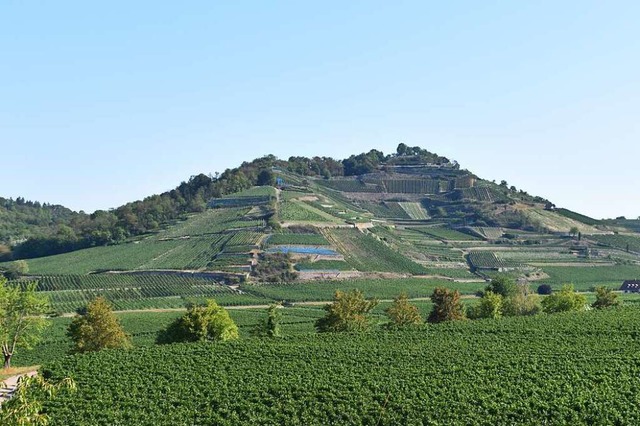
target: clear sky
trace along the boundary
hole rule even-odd
[[[640,216],[640,1],[323,1],[319,2],[229,1],[125,1],[91,2],[0,0],[0,149],[2,173],[0,195],[63,204],[77,210],[105,209],[171,189],[194,174],[221,171],[270,152],[284,159],[296,154],[342,157],[376,148],[390,153],[401,142],[422,147],[454,159],[483,178],[500,180],[593,217]]]

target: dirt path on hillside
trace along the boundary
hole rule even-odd
[[[4,380],[0,381],[0,405],[7,400],[11,398],[17,387],[19,379],[24,376],[32,377],[38,374],[36,370],[12,376]]]

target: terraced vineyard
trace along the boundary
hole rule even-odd
[[[186,221],[181,222],[158,234],[158,238],[179,238],[188,236],[192,237],[218,233],[231,229],[257,227],[264,226],[264,221],[260,220],[244,220],[243,218],[251,209],[247,207],[245,208],[209,209],[202,213],[190,216]]]
[[[303,202],[293,200],[291,201],[284,201],[280,203],[279,210],[279,217],[281,221],[286,222],[338,222],[339,219],[330,215]]]
[[[400,273],[421,274],[426,273],[426,269],[420,265],[408,259],[386,245],[370,234],[366,234],[354,229],[331,229],[326,231],[327,239],[345,256],[345,260],[354,268],[360,271],[396,272]]]
[[[592,218],[564,208],[558,208],[553,211],[565,217],[581,222],[585,224],[594,226],[600,224],[601,221]]]
[[[407,245],[403,248],[409,253],[418,258],[417,260],[440,263],[447,262],[456,262],[466,264],[462,250],[456,248],[448,244],[443,243],[440,238],[436,239],[435,235],[430,235],[423,232],[417,227],[412,227],[394,231],[402,243]],[[451,236],[456,237],[456,235],[447,233],[436,234],[442,236]],[[379,233],[379,228],[374,228],[375,233]]]
[[[67,357],[46,368],[54,379],[71,375],[78,383],[78,393],[63,393],[44,407],[55,425],[110,424],[168,425],[189,424],[374,424],[385,425],[410,424],[639,424],[640,406],[637,402],[640,363],[636,360],[640,345],[635,337],[640,326],[640,313],[636,307],[618,310],[445,324],[407,332],[299,336],[275,341],[247,340],[224,344],[181,344],[121,351],[111,351],[79,357]]]
[[[155,235],[150,236],[142,240],[116,245],[96,247],[68,253],[29,260],[30,271],[35,274],[84,274],[96,271],[118,270],[122,271],[141,270],[173,269],[182,270],[217,269],[220,265],[220,256],[224,253],[245,253],[258,247],[264,235],[261,231],[266,223],[263,219],[254,219],[246,216],[250,209],[245,208],[211,209],[197,215],[193,215],[186,220],[179,222]]]
[[[553,266],[553,264],[565,264],[596,263],[599,259],[587,259],[576,254],[572,253],[565,249],[555,247],[553,248],[540,249],[526,248],[521,248],[517,250],[506,250],[500,251],[500,257],[506,261],[523,264],[543,265],[550,264]]]
[[[499,239],[503,236],[504,232],[501,228],[493,227],[472,227],[471,230],[487,240],[495,240]]]
[[[401,202],[398,203],[403,210],[409,215],[411,219],[420,220],[425,220],[429,219],[428,213],[426,211],[419,203],[415,202]]]
[[[487,251],[477,251],[475,252],[470,252],[468,256],[469,262],[474,269],[498,269],[507,267],[508,263],[503,260],[504,259],[498,257],[495,253]]]
[[[175,269],[193,269],[208,268],[209,264],[220,251],[231,235],[218,234],[207,237],[174,240],[145,240],[141,242],[99,247],[58,255],[29,260],[30,271],[35,274],[85,274],[95,271],[118,270]]]
[[[472,235],[455,230],[450,228],[440,227],[429,227],[423,226],[421,227],[413,227],[412,229],[418,232],[440,239],[444,240],[457,241],[462,241],[477,240],[478,238]]]
[[[618,235],[596,235],[590,236],[590,238],[604,245],[614,247],[625,251],[629,251],[633,252],[640,253],[640,236],[624,235],[616,234]]]
[[[376,185],[370,184],[365,184],[363,181],[351,179],[336,179],[334,180],[318,180],[317,183],[327,187],[338,191],[347,192],[380,192],[380,187]]]
[[[436,194],[440,192],[440,180],[424,179],[388,179],[382,180],[382,186],[385,188],[386,192],[393,193],[424,194]]]
[[[363,202],[359,204],[368,211],[372,213],[377,217],[384,218],[407,219],[411,219],[408,213],[402,208],[398,202],[381,202],[377,203],[373,202]]]
[[[477,200],[485,202],[493,202],[504,197],[494,193],[486,187],[473,187],[471,188],[467,188],[460,190],[460,197],[463,199]]]

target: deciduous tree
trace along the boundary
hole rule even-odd
[[[486,289],[486,291],[490,291],[495,294],[498,294],[504,297],[509,297],[515,294],[518,290],[517,285],[514,280],[509,277],[505,275],[498,275],[492,279],[490,283]]]
[[[499,294],[494,293],[491,291],[485,291],[483,296],[477,304],[469,309],[468,316],[473,319],[480,319],[487,318],[496,319],[502,317],[503,297]]]
[[[541,312],[542,308],[540,303],[540,299],[538,295],[531,292],[529,287],[526,283],[521,285],[517,285],[515,293],[509,297],[504,298],[502,311],[504,316],[524,316],[535,315]]]
[[[465,313],[464,306],[461,301],[459,290],[452,291],[444,287],[436,287],[431,295],[431,299],[434,304],[433,308],[428,318],[428,322],[435,323],[465,319]]]
[[[265,337],[276,338],[282,336],[281,328],[280,324],[282,319],[282,315],[280,311],[282,305],[276,304],[271,304],[267,310],[267,317],[257,325],[255,329],[253,330],[253,334],[260,337]]]
[[[325,316],[317,320],[315,324],[316,329],[320,332],[364,331],[369,328],[370,324],[367,315],[378,303],[377,299],[365,300],[363,293],[359,290],[355,289],[348,292],[337,290],[334,295],[334,302],[325,306],[324,309],[327,312]]]
[[[545,313],[553,313],[571,311],[576,311],[585,309],[586,303],[586,298],[585,296],[574,291],[573,285],[565,284],[559,292],[555,292],[542,301],[542,306]]]
[[[259,173],[257,177],[257,185],[260,186],[274,186],[276,182],[276,179],[274,173],[269,169],[264,169],[259,172]]]
[[[0,277],[0,342],[4,359],[4,368],[10,368],[11,359],[17,348],[30,348],[40,340],[41,334],[48,324],[47,320],[41,316],[50,310],[48,299],[36,292],[36,284],[30,284],[25,289],[17,285],[9,285],[4,277]]]
[[[569,233],[570,235],[574,237],[578,235],[579,231],[579,228],[575,226],[574,226],[570,228]]]
[[[126,348],[131,347],[130,336],[126,334],[119,322],[118,318],[113,314],[111,306],[104,297],[98,297],[88,305],[84,314],[75,317],[67,330],[67,334],[72,340],[74,344],[72,351],[78,353],[97,351],[105,349]]]
[[[187,313],[170,324],[167,329],[161,332],[157,338],[158,343],[188,342],[207,341],[224,341],[238,339],[239,337],[238,328],[225,309],[218,305],[214,299],[208,299],[206,305],[193,305],[189,306]]]
[[[18,260],[9,264],[4,273],[5,277],[10,280],[16,279],[29,272],[28,263],[24,260]]]
[[[403,293],[394,299],[394,301],[390,307],[385,310],[386,315],[390,320],[389,327],[406,327],[420,324],[424,321],[417,307],[409,303],[407,293]]]
[[[618,295],[611,290],[611,289],[604,286],[599,286],[595,288],[596,299],[592,305],[593,308],[600,309],[616,306],[620,305],[620,300],[618,300]]]

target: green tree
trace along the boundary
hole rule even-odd
[[[282,305],[276,304],[271,304],[267,310],[267,316],[263,321],[259,322],[255,329],[254,328],[253,334],[257,336],[264,337],[276,338],[282,336],[281,327],[282,315],[280,311]]]
[[[321,318],[316,321],[315,326],[318,332],[324,332],[363,331],[369,328],[370,324],[367,315],[378,303],[377,299],[365,300],[363,293],[359,290],[355,289],[348,292],[337,290],[334,295],[334,302],[325,306],[324,309],[327,313]]]
[[[618,295],[611,290],[611,289],[604,286],[599,286],[595,288],[596,299],[592,305],[593,308],[600,309],[616,306],[620,305],[620,300],[618,300]]]
[[[574,291],[573,285],[565,284],[559,292],[555,292],[545,298],[542,302],[542,307],[545,313],[552,313],[572,311],[576,311],[585,309],[586,303],[586,298],[585,296]]]
[[[239,339],[238,327],[229,315],[227,311],[216,303],[214,299],[208,299],[205,305],[193,305],[189,306],[187,312],[182,317],[178,318],[159,334],[157,341],[159,343],[189,342],[208,341],[225,341]]]
[[[259,173],[257,177],[257,185],[260,186],[275,186],[276,181],[275,174],[269,169],[262,169]]]
[[[573,237],[577,236],[579,232],[579,228],[576,226],[570,227],[569,234]]]
[[[74,344],[71,352],[78,353],[91,352],[105,349],[126,348],[131,347],[130,336],[125,333],[117,318],[113,313],[111,306],[107,300],[103,297],[98,297],[88,304],[85,314],[76,316],[67,329],[67,334],[72,340]]]
[[[509,277],[505,275],[498,275],[492,279],[486,290],[492,292],[492,293],[501,295],[503,297],[509,297],[517,293],[518,288],[514,280]]]
[[[63,390],[76,391],[76,385],[72,378],[66,378],[54,384],[49,382],[40,375],[37,375],[32,377],[24,376],[20,378],[17,388],[12,398],[4,402],[0,409],[0,418],[2,426],[26,426],[45,425],[49,424],[49,418],[43,411],[43,403],[45,399],[52,400],[59,391]]]
[[[452,291],[444,287],[436,287],[431,295],[431,299],[434,305],[428,318],[428,322],[435,323],[449,321],[462,320],[466,318],[465,313],[464,306],[461,301],[459,290]]]
[[[0,277],[0,342],[4,359],[4,368],[10,368],[11,359],[18,348],[30,348],[40,340],[43,330],[50,324],[41,316],[50,310],[48,299],[36,292],[36,283],[30,284],[24,289],[17,285],[8,285],[5,277]]]
[[[420,324],[424,321],[417,307],[409,303],[407,293],[401,293],[385,311],[386,315],[390,320],[389,327],[406,327]]]
[[[529,286],[525,284],[516,286],[516,293],[510,296],[511,297],[504,298],[502,311],[504,316],[524,316],[535,315],[541,312],[542,308],[540,303],[540,299],[538,295],[531,292]]]
[[[502,317],[503,297],[499,294],[494,293],[491,291],[485,291],[479,302],[474,306],[469,309],[468,316],[473,319],[478,319],[487,318],[496,319]]]

